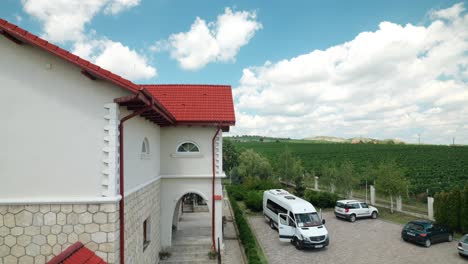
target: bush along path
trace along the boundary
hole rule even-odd
[[[262,251],[256,240],[255,236],[252,231],[245,217],[243,212],[240,208],[236,200],[231,193],[235,192],[231,185],[226,187],[226,188],[231,206],[233,210],[234,216],[235,221],[239,232],[239,236],[244,248],[245,253],[249,264],[262,264],[267,262],[261,260],[266,258],[263,256]]]

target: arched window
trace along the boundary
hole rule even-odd
[[[148,158],[150,154],[150,149],[149,142],[147,138],[144,138],[143,143],[142,141],[141,152],[141,157],[144,158]]]
[[[177,151],[179,153],[200,153],[199,148],[195,143],[189,142],[184,142],[178,146]]]

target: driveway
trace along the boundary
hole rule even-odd
[[[283,243],[279,241],[277,231],[271,229],[263,217],[249,217],[249,222],[268,259],[271,264],[313,263],[318,264],[322,263],[347,264],[375,263],[384,264],[396,263],[435,264],[448,263],[452,264],[468,262],[459,256],[456,249],[457,242],[435,244],[428,248],[404,242],[400,237],[402,226],[400,225],[380,220],[364,219],[352,223],[335,218],[333,212],[327,212],[323,214],[330,237],[330,245],[326,248],[299,251],[289,243]]]

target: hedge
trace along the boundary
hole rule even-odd
[[[249,264],[260,264],[261,262],[260,257],[258,252],[259,248],[256,242],[255,237],[249,225],[237,203],[237,202],[231,194],[232,188],[227,188],[229,196],[229,200],[233,209],[234,213],[235,221],[238,228],[239,232],[240,239],[243,245]]]
[[[339,196],[335,194],[327,192],[320,192],[311,190],[307,190],[305,193],[305,199],[311,203],[314,207],[323,208],[332,208],[336,205],[336,201],[339,200]]]
[[[441,192],[436,194],[434,198],[434,216],[437,223],[447,226],[456,231],[468,233],[468,181],[462,191],[457,187],[448,192]]]
[[[245,203],[246,207],[250,209],[252,211],[259,212],[263,210],[263,191],[248,191],[245,196]]]

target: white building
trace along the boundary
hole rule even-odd
[[[223,248],[221,229],[222,223],[222,133],[235,123],[231,86],[191,85],[138,85],[111,73],[9,23],[0,19],[0,84],[0,263],[44,263],[76,242],[81,242],[108,263],[157,263],[159,251],[171,246],[171,231],[173,219],[182,196],[188,193],[197,193],[206,200],[214,219],[212,237],[216,248]]]

